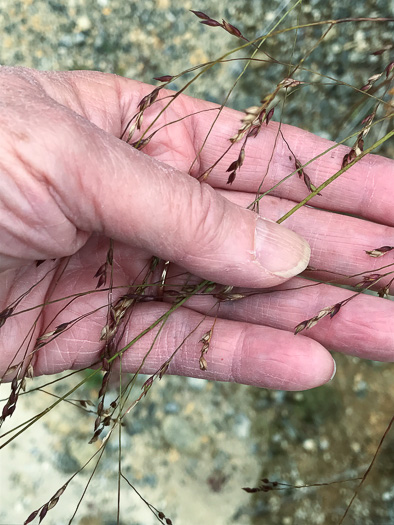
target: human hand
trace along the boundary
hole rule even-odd
[[[124,127],[135,112],[139,102],[153,87],[115,76],[89,72],[45,73],[3,67],[0,71],[2,92],[0,173],[2,180],[0,244],[1,300],[3,310],[40,280],[1,327],[0,371],[19,362],[31,349],[36,337],[89,312],[94,312],[70,326],[34,355],[34,374],[45,374],[86,367],[97,361],[101,353],[100,332],[106,321],[108,292],[85,293],[97,285],[93,276],[106,259],[110,237],[114,240],[113,301],[126,290],[115,288],[140,279],[153,254],[173,262],[167,280],[174,287],[186,271],[205,279],[249,289],[270,288],[270,294],[257,293],[237,301],[223,301],[220,306],[207,359],[208,370],[199,370],[200,338],[214,324],[216,298],[198,295],[170,315],[142,368],[143,373],[154,373],[188,334],[192,333],[170,363],[169,373],[293,390],[311,388],[327,382],[334,372],[334,362],[324,347],[373,359],[392,361],[394,357],[393,302],[363,295],[348,303],[333,320],[326,318],[304,335],[293,336],[294,325],[353,294],[349,291],[326,284],[304,288],[306,281],[293,277],[306,268],[309,257],[308,244],[284,227],[261,220],[245,207],[254,199],[274,146],[277,124],[272,123],[249,143],[241,172],[228,190],[226,168],[237,157],[238,145],[214,168],[205,185],[186,174],[208,131],[216,111],[199,113],[160,130],[141,153],[119,139]],[[324,280],[336,273],[354,274],[381,266],[380,261],[370,259],[363,250],[394,243],[394,213],[391,204],[394,187],[393,162],[370,155],[326,188],[316,204],[323,210],[302,207],[285,223],[312,245],[311,266],[319,268],[313,275]],[[191,173],[197,177],[219,157],[240,124],[241,113],[226,109],[221,115]],[[305,186],[295,177],[261,201],[261,215],[275,221],[305,196]],[[120,344],[126,344],[167,311],[171,305],[157,300],[136,304]],[[290,126],[283,126],[283,133],[300,160],[307,160],[326,150],[331,143]],[[294,169],[284,142],[279,138],[264,185],[267,189]],[[181,96],[167,109],[155,127],[214,106],[205,102]],[[347,148],[339,147],[310,165],[315,186],[337,171]],[[156,336],[158,327],[141,338],[122,358],[122,370],[137,370]],[[78,292],[82,295],[63,310],[65,303],[53,301]],[[258,220],[262,243],[259,248],[255,234]],[[36,306],[50,300],[39,316]],[[149,122],[155,113],[152,107],[144,118]],[[58,258],[37,266],[36,260]],[[353,213],[364,220],[336,213]]]

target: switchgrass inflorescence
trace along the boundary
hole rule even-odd
[[[47,297],[45,303],[24,309],[24,301],[34,289],[27,290],[3,308],[0,314],[0,329],[11,319],[20,318],[27,312],[37,311],[37,316],[32,326],[26,326],[26,335],[2,378],[2,382],[10,380],[10,393],[2,408],[0,426],[15,413],[20,396],[28,394],[27,386],[34,380],[34,365],[37,354],[53,343],[61,344],[61,339],[80,322],[105,312],[105,321],[101,328],[99,357],[85,377],[78,376],[75,385],[32,419],[1,434],[2,449],[62,402],[70,401],[92,417],[92,433],[89,443],[97,447],[90,458],[50,497],[27,517],[24,523],[41,522],[57,504],[73,479],[91,462],[96,462],[89,484],[109,443],[118,433],[119,449],[118,485],[123,481],[139,496],[160,523],[170,525],[176,522],[143,498],[122,468],[122,444],[121,433],[127,418],[158,380],[162,380],[176,356],[193,337],[197,336],[196,354],[202,378],[210,368],[209,360],[217,319],[236,303],[255,299],[259,296],[292,293],[298,289],[322,287],[333,285],[347,291],[346,296],[331,304],[321,305],[314,315],[299,319],[291,328],[296,334],[319,328],[320,321],[335,323],[351,301],[355,302],[367,292],[386,302],[393,290],[394,276],[394,262],[366,267],[363,271],[340,273],[323,267],[309,266],[300,280],[288,288],[284,285],[271,290],[244,290],[199,279],[172,267],[170,262],[153,257],[131,284],[119,282],[116,275],[117,248],[114,240],[109,240],[102,263],[92,274],[91,289],[70,296],[58,298]],[[192,116],[165,119],[169,109],[178,97],[213,68],[237,61],[244,65],[222,104],[212,111],[214,116],[206,136],[188,171],[193,173],[209,137],[231,95],[253,64],[281,65],[285,73],[274,82],[270,93],[264,93],[255,104],[245,108],[236,133],[228,137],[227,147],[212,163],[195,175],[200,182],[210,182],[214,170],[225,163],[226,188],[242,181],[243,168],[248,155],[248,143],[266,130],[276,114],[280,114],[272,152],[254,199],[244,205],[259,213],[266,199],[276,195],[289,182],[297,178],[301,181],[296,197],[291,197],[289,209],[275,220],[281,224],[310,204],[318,209],[326,188],[364,158],[367,154],[375,151],[393,137],[394,131],[384,127],[394,115],[390,99],[393,93],[394,62],[387,58],[382,64],[381,70],[369,77],[364,85],[352,86],[309,67],[307,60],[337,25],[348,24],[350,28],[361,22],[372,24],[389,24],[393,19],[378,18],[323,20],[283,28],[286,18],[296,9],[302,15],[302,1],[297,1],[277,22],[270,32],[249,40],[237,26],[224,19],[219,21],[202,11],[191,11],[204,26],[222,29],[230,36],[241,40],[242,44],[218,58],[176,74],[171,71],[155,78],[160,84],[141,98],[132,117],[122,131],[121,138],[136,149],[149,152],[158,133]],[[299,146],[281,123],[288,99],[296,97],[298,91],[319,82],[316,78],[347,87],[357,96],[356,125],[345,137],[322,152],[312,152],[309,157],[298,152]],[[142,384],[141,391],[135,392],[139,375],[169,319],[184,305],[197,304],[200,299],[211,301],[196,325],[179,343],[174,345],[173,351]],[[242,489],[249,493],[284,491],[358,481],[363,484],[392,425],[391,420],[370,464],[362,476],[317,483],[287,483],[263,478],[259,487]],[[133,314],[137,306],[148,302],[154,302],[166,305],[166,310],[140,334],[128,339],[128,326],[133,323]],[[319,182],[314,181],[313,162],[333,153],[340,143],[349,146],[335,171]],[[122,358],[138,341],[151,332],[155,334],[149,349],[132,374],[123,374]],[[263,46],[283,32],[292,32],[294,39],[293,53],[286,62],[274,57]],[[288,158],[289,172],[270,187],[266,184],[275,149],[280,140]],[[294,59],[298,32],[313,27],[322,27],[322,34],[302,51],[299,59]],[[72,399],[71,395],[92,378],[101,378],[96,399]],[[42,276],[35,286],[39,287],[43,280],[52,278],[55,268],[66,271],[68,260],[37,262],[37,267],[43,268]],[[393,245],[386,244],[376,248],[372,245],[360,247],[360,256],[366,254],[373,260],[392,256]],[[89,295],[102,298],[100,305],[75,317],[73,306],[81,298]],[[38,336],[34,334],[34,327],[45,309],[55,303],[60,305],[58,311]],[[359,492],[357,488],[338,521],[342,523]],[[389,44],[372,54],[385,57],[392,48]],[[168,87],[181,83],[185,77],[185,84],[175,91],[167,91]],[[120,495],[116,522],[120,523]],[[365,144],[369,133],[374,136],[370,144]],[[111,382],[116,385],[116,396],[111,389]],[[73,521],[80,502],[69,522]],[[247,57],[239,57],[240,52],[246,53]],[[67,321],[57,322],[59,316]]]

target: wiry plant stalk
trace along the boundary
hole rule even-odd
[[[207,280],[192,286],[187,280],[183,286],[171,285],[166,281],[170,262],[164,261],[164,269],[158,282],[152,284],[151,279],[160,261],[154,257],[141,284],[127,286],[119,299],[113,300],[114,253],[112,240],[105,261],[96,272],[97,284],[96,289],[57,300],[67,301],[64,310],[70,307],[73,300],[85,294],[105,292],[109,295],[107,303],[108,315],[101,333],[102,352],[98,361],[93,364],[97,369],[62,396],[50,393],[57,401],[23,425],[14,429],[13,435],[0,448],[5,446],[63,401],[71,402],[85,410],[94,403],[87,399],[70,399],[71,395],[90,378],[102,373],[101,385],[98,394],[94,434],[89,443],[100,442],[98,461],[71,519],[70,524],[83,498],[114,429],[118,429],[119,449],[118,464],[118,523],[120,519],[120,482],[125,481],[146,504],[161,524],[172,525],[172,520],[144,499],[122,471],[121,459],[122,443],[121,434],[124,421],[131,411],[147,394],[157,379],[161,380],[168,371],[171,361],[187,340],[199,327],[205,318],[195,327],[151,376],[142,384],[142,392],[131,402],[130,397],[136,381],[166,322],[174,311],[186,304],[189,299],[197,295],[212,296],[215,300],[216,316],[211,328],[201,336],[199,362],[202,372],[208,369],[206,356],[213,338],[215,325],[221,302],[237,301],[263,292],[235,292],[232,286],[223,286]],[[231,185],[237,177],[242,177],[242,169],[247,153],[247,142],[253,139],[272,119],[280,96],[286,97],[309,83],[293,78],[296,72],[315,72],[305,67],[304,61],[321,43],[332,28],[341,23],[367,21],[382,22],[393,21],[393,18],[373,18],[329,20],[296,25],[290,28],[278,29],[279,25],[295,7],[301,5],[301,0],[297,0],[269,33],[250,41],[239,28],[226,20],[219,21],[200,11],[192,11],[204,25],[218,28],[246,42],[216,60],[191,68],[179,74],[155,77],[161,84],[140,100],[137,111],[124,128],[122,138],[136,149],[142,149],[148,145],[159,131],[191,115],[169,122],[149,133],[153,126],[177,97],[216,65],[232,60],[244,60],[245,66],[229,91],[222,105],[216,110],[216,116],[192,164],[191,169],[205,146],[212,129],[238,81],[244,75],[251,62],[260,60],[255,56],[267,40],[285,32],[321,26],[326,29],[295,66],[290,59],[288,73],[254,106],[247,108],[236,134],[229,138],[228,148],[199,178],[200,182],[206,180],[222,158],[236,144],[240,145],[237,155],[227,168],[228,178],[227,183]],[[364,150],[364,141],[371,128],[391,115],[376,120],[377,109],[385,101],[374,94],[384,84],[387,91],[393,76],[394,62],[390,62],[380,73],[371,76],[362,88],[350,87],[376,103],[374,110],[361,122],[361,129],[351,135],[357,138],[335,173],[316,188],[305,169],[314,159],[306,160],[292,150],[280,127],[277,135],[282,137],[292,156],[295,170],[277,185],[282,183],[297,173],[304,183],[309,194],[276,222],[282,223],[356,163],[393,136],[394,132],[390,131]],[[17,401],[26,389],[26,379],[34,377],[33,356],[81,320],[97,310],[55,325],[53,320],[32,343],[33,349],[17,364],[11,363],[5,375],[15,375],[10,386],[11,394],[7,400],[0,418],[0,424],[14,413]],[[128,382],[120,379],[118,398],[107,406],[105,401],[115,364],[119,364],[121,375],[123,354],[145,335],[158,326],[158,330],[151,347],[141,362],[136,372]],[[123,345],[119,344],[126,323],[132,321],[133,308],[139,303],[154,300],[168,300],[173,302],[168,311],[137,336]],[[393,272],[379,273],[383,267],[372,272],[368,270],[352,276],[338,275],[350,279],[359,276],[363,279],[355,285],[356,293],[344,300],[322,309],[312,318],[303,321],[295,328],[295,333],[311,328],[325,317],[333,318],[351,300],[367,290],[374,289],[384,277],[390,276]],[[379,450],[380,444],[371,464],[363,477],[325,483],[294,485],[263,479],[257,488],[244,488],[246,492],[268,492],[293,488],[302,488],[361,480],[360,487],[367,477]],[[78,471],[40,507],[27,517],[26,525],[37,518],[41,522],[56,504]],[[11,318],[34,308],[19,309],[23,300],[31,290],[0,311],[0,328]],[[200,71],[174,95],[161,97],[163,88],[169,83],[193,71]],[[370,257],[377,258],[390,253],[394,248],[388,244],[379,248],[368,247],[364,250]],[[146,112],[159,104],[161,108],[148,126],[144,127]],[[227,58],[237,51],[253,49],[251,56],[240,59]],[[381,298],[387,297],[394,278],[377,291]],[[257,196],[250,207],[255,206],[263,196],[272,191],[274,187]],[[147,290],[155,284],[158,292],[149,294]],[[271,63],[285,65],[268,54]],[[391,46],[386,46],[374,54],[386,52]],[[345,516],[358,493],[358,488],[346,511]],[[37,309],[53,303],[49,299]],[[304,286],[316,286],[322,283],[309,283]],[[392,420],[382,441],[392,426]],[[319,72],[322,78],[331,78]],[[37,267],[44,261],[37,261]],[[345,83],[335,80],[339,85]],[[327,154],[331,149],[319,155]]]

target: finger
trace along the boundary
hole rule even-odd
[[[330,380],[334,373],[335,364],[329,353],[317,342],[301,336],[296,339],[289,333],[270,328],[232,321],[217,319],[208,352],[204,356],[207,362],[207,371],[200,370],[199,360],[202,346],[201,337],[212,328],[214,319],[182,308],[171,315],[158,334],[159,326],[140,339],[122,355],[122,371],[135,372],[143,363],[141,373],[154,374],[180,346],[170,363],[167,373],[214,380],[240,383],[274,389],[289,390],[302,390],[316,387]],[[78,369],[90,366],[100,357],[96,342],[99,336],[98,322],[91,318],[89,323],[82,322],[57,339],[56,344],[50,343],[39,354],[34,367],[36,374],[49,374],[70,368]],[[120,345],[120,348],[146,329],[168,310],[169,306],[158,303],[150,303],[134,308],[132,320]],[[84,334],[84,352],[80,351],[80,334]]]
[[[319,342],[326,348],[359,357],[379,361],[394,361],[394,302],[369,295],[361,294],[342,306],[332,318],[328,315],[319,320],[311,329],[303,330],[302,334]],[[267,326],[288,331],[295,339],[299,337],[294,335],[294,328],[304,321],[314,318],[325,308],[338,304],[355,294],[352,291],[299,278],[295,278],[274,290],[258,292],[249,291],[250,296],[236,301],[224,301],[220,303],[220,316],[227,319]],[[203,313],[210,311],[217,303],[217,299],[213,297],[200,296],[191,298],[188,302],[188,307]],[[234,289],[233,293],[247,293],[247,291]]]
[[[192,172],[196,177],[212,166],[229,146],[229,140],[241,126],[242,113],[225,107],[212,130],[211,126],[217,115],[218,105],[182,95],[174,101],[158,122],[156,128],[161,127],[163,123],[191,116],[157,133],[146,151],[165,161],[187,171],[197,152],[200,152]],[[394,226],[394,209],[392,205],[394,161],[374,155],[368,155],[324,189],[321,196],[314,197],[310,203],[320,208],[352,214],[384,224]],[[140,99],[152,91],[152,86],[108,75],[85,72],[81,74],[68,74],[79,91],[79,103],[97,124],[107,129],[120,105],[122,109],[122,120],[125,124],[135,113]],[[278,123],[271,121],[268,126],[264,126],[258,136],[247,143],[245,160],[232,186],[233,189],[249,192],[266,191],[295,170],[295,161],[281,135],[278,136]],[[286,140],[299,161],[303,164],[331,148],[335,143],[289,125],[282,125],[281,129]],[[350,150],[345,146],[338,146],[318,158],[305,168],[314,185],[318,186],[341,168],[343,158]],[[228,173],[227,168],[239,155],[240,143],[237,143],[214,168],[209,177],[209,182],[213,187],[227,188]],[[304,183],[296,174],[287,181],[279,186],[272,194],[298,202],[307,196],[308,192]],[[145,115],[146,121],[151,122],[154,116],[164,107],[164,103],[157,102]],[[193,138],[193,143],[179,147],[177,128]],[[173,92],[163,91],[159,98]]]
[[[296,232],[308,241],[311,248],[311,256],[309,266],[318,269],[314,271],[308,271],[307,276],[311,278],[342,284],[353,285],[363,282],[364,277],[388,274],[377,281],[373,289],[380,289],[391,282],[390,290],[394,292],[394,263],[393,252],[387,252],[386,257],[372,257],[366,253],[382,246],[394,246],[394,228],[349,216],[332,213],[310,207],[304,207],[299,210],[286,221],[287,227]],[[271,220],[276,221],[293,207],[293,202],[288,200],[275,197],[265,196],[260,202],[260,215]],[[254,195],[242,192],[219,190],[221,194],[236,204],[246,207],[254,200]]]
[[[307,266],[310,251],[307,243],[296,234],[281,226],[258,218],[256,214],[233,204],[216,193],[209,185],[200,183],[186,174],[149,157],[62,106],[46,99],[41,92],[32,90],[31,84],[22,75],[20,90],[29,107],[11,106],[10,128],[23,119],[23,128],[29,136],[23,142],[15,141],[8,153],[8,162],[12,163],[14,156],[18,161],[13,177],[21,180],[28,180],[34,202],[34,215],[41,216],[41,222],[60,221],[59,210],[63,215],[63,221],[74,226],[76,232],[96,232],[178,263],[188,270],[206,279],[246,286],[270,286],[282,282],[303,270]],[[27,213],[23,223],[15,225],[15,237],[22,231],[29,236],[29,242],[39,246],[43,244],[40,235],[29,227]],[[47,202],[58,208],[54,219],[48,215]],[[68,240],[63,247],[66,255],[75,244]],[[23,206],[17,201],[13,207],[18,210]],[[62,247],[62,239],[56,238],[56,242]],[[5,172],[6,181],[12,176]]]
[[[38,342],[37,338],[49,331],[50,326],[58,326],[60,314],[64,323],[76,323],[79,316],[83,316],[88,324],[91,318],[91,311],[103,314],[100,320],[102,326],[106,324],[106,312],[108,312],[108,287],[112,287],[110,296],[115,306],[121,296],[135,289],[135,282],[141,283],[149,270],[151,257],[144,252],[119,243],[114,244],[113,266],[105,272],[104,282],[97,288],[101,276],[94,275],[107,259],[109,244],[108,238],[92,235],[76,256],[54,261],[43,261],[40,265],[31,264],[15,269],[0,273],[0,302],[3,315],[0,319],[0,383],[4,372],[10,367],[16,366],[23,361],[30,362],[29,355]],[[79,352],[84,352],[83,334],[79,333],[80,347]],[[98,337],[95,346],[103,346]],[[12,375],[7,375],[5,380],[12,380]],[[42,353],[47,350],[43,346]]]
[[[392,205],[394,166],[394,161],[374,155],[368,155],[330,184],[308,203],[314,206],[328,210],[356,215],[380,223],[394,226],[394,209]],[[248,142],[244,163],[232,186],[234,190],[264,193],[295,171],[295,159],[279,132],[279,124],[271,121],[256,138]],[[301,165],[315,159],[304,169],[316,188],[341,169],[343,157],[351,150],[345,146],[336,146],[335,143],[289,125],[281,125],[281,131]],[[211,135],[201,154],[200,173],[204,171],[214,164],[216,160],[227,145],[224,141],[224,137],[231,137],[234,130],[239,128],[240,113],[227,109]],[[269,194],[299,202],[309,194],[303,180],[295,174]],[[226,188],[227,176],[226,170],[231,162],[237,158],[239,146],[230,151],[213,170],[209,178],[211,184],[215,187]],[[209,130],[209,114],[203,113],[195,117],[197,131],[195,141],[197,152],[201,146]],[[205,102],[197,106],[205,107]]]

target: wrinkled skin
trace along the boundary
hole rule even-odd
[[[319,209],[302,207],[281,226],[263,221],[264,243],[258,249],[255,236],[256,214],[244,208],[253,200],[275,148],[263,188],[267,189],[294,170],[294,161],[280,136],[275,146],[278,124],[272,122],[247,144],[245,162],[231,187],[226,185],[228,165],[237,158],[240,145],[236,144],[201,185],[196,178],[222,154],[240,125],[241,113],[225,108],[191,172],[187,174],[217,112],[217,106],[184,96],[177,98],[155,126],[197,113],[159,131],[141,153],[119,138],[141,99],[153,87],[112,75],[90,72],[50,73],[3,67],[1,71],[0,147],[0,270],[1,310],[46,275],[18,306],[17,312],[70,294],[94,289],[98,280],[92,277],[105,261],[110,238],[114,239],[114,287],[141,281],[153,254],[171,262],[168,283],[183,283],[185,270],[201,278],[260,292],[242,300],[223,302],[218,310],[214,297],[196,296],[169,317],[141,371],[154,373],[184,338],[201,322],[172,360],[168,373],[291,390],[309,389],[329,381],[334,371],[334,362],[327,349],[382,361],[394,361],[394,302],[362,294],[344,306],[332,320],[328,316],[302,335],[293,336],[293,326],[351,295],[350,291],[325,284],[305,287],[306,281],[295,276],[308,264],[320,270],[307,274],[326,281],[356,283],[363,279],[339,277],[376,269],[393,261],[392,253],[374,260],[364,252],[385,245],[394,245],[394,161],[370,154],[311,200]],[[36,320],[34,337],[89,311],[98,310],[74,325],[34,355],[34,374],[46,374],[89,366],[97,360],[101,350],[100,333],[105,321],[108,292],[98,292],[76,299],[63,311],[64,301],[49,304],[40,316],[40,307],[9,318],[1,329],[0,373],[21,360],[26,349],[26,333]],[[274,222],[308,194],[304,184],[296,175],[260,202],[260,215]],[[170,304],[157,300],[136,305],[125,329],[123,343],[128,342],[170,308]],[[290,126],[281,129],[302,163],[331,147],[332,143]],[[312,163],[307,171],[316,187],[338,170],[347,148],[340,146]],[[136,371],[157,332],[155,328],[123,355],[123,370]],[[207,358],[208,371],[199,370],[200,337],[210,329],[218,314]],[[164,102],[159,102],[144,114],[144,126],[150,122]],[[114,289],[113,299],[126,291]],[[47,260],[37,267],[35,260]]]

